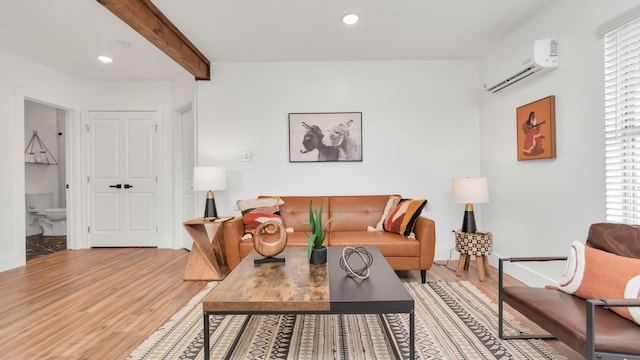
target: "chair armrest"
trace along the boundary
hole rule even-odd
[[[540,262],[557,261],[561,261],[569,259],[566,255],[561,257],[523,257],[503,258],[499,258],[499,265],[498,269],[499,275],[499,294],[500,296],[503,288],[503,275],[504,267],[503,263],[506,262]]]
[[[244,224],[241,217],[238,217],[224,223],[223,232],[223,237],[225,248],[225,254],[229,268],[232,270],[240,263],[240,251],[239,249],[240,243],[244,234]]]
[[[640,299],[591,299],[587,301],[593,301],[596,305],[600,305],[606,307],[636,307],[640,306]]]
[[[588,358],[595,358],[595,335],[595,310],[596,306],[609,307],[640,307],[640,299],[586,299],[586,347],[585,356]]]
[[[501,293],[503,286],[503,275],[504,267],[503,263],[506,262],[539,262],[558,261],[567,260],[568,258],[566,255],[561,257],[523,257],[503,258],[499,258],[499,266],[498,270],[499,274],[499,289]]]
[[[568,259],[567,255],[562,257],[522,257],[506,258],[502,258],[498,260],[500,261],[517,262],[536,262],[555,261],[566,260]]]
[[[419,216],[416,221],[414,228],[414,233],[416,237],[416,240],[420,242],[420,265],[420,270],[427,270],[431,268],[435,255],[436,236],[435,227],[435,222],[431,219],[421,216]]]

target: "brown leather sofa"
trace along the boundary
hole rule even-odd
[[[359,196],[279,196],[285,203],[279,207],[282,218],[285,227],[294,229],[292,233],[288,233],[287,246],[307,246],[308,226],[301,224],[309,221],[309,202],[313,200],[313,207],[316,211],[323,203],[323,223],[339,212],[343,212],[328,224],[324,246],[376,246],[394,270],[420,270],[423,284],[426,279],[426,271],[432,267],[435,250],[435,224],[433,220],[421,216],[416,221],[414,231],[416,239],[405,238],[398,234],[383,232],[367,232],[367,226],[375,227],[381,218],[390,195],[361,195]],[[253,250],[253,240],[242,240],[244,226],[241,218],[236,218],[225,223],[223,233],[225,252],[230,269],[235,268],[242,259]]]
[[[499,260],[499,334],[502,339],[516,339],[549,338],[549,336],[523,335],[505,336],[503,330],[503,302],[508,304],[547,331],[554,337],[560,340],[588,359],[640,359],[640,326],[605,308],[607,307],[622,306],[640,306],[640,300],[628,299],[600,299],[586,300],[559,290],[543,288],[516,286],[503,287],[504,262],[521,262],[566,260],[568,257],[530,257],[528,258],[507,258]],[[625,257],[640,258],[640,227],[621,224],[597,223],[590,226],[586,245]]]

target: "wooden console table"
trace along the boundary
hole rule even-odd
[[[183,278],[185,280],[223,280],[229,272],[229,268],[226,259],[222,234],[223,223],[234,217],[227,217],[214,220],[210,219],[200,218],[189,220],[183,223],[185,229],[193,240],[193,244]],[[212,225],[211,238],[207,232],[206,225]]]

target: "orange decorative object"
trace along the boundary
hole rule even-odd
[[[257,253],[266,257],[272,257],[282,252],[286,248],[287,240],[287,235],[284,227],[281,222],[273,221],[268,221],[259,225],[255,230],[253,238],[254,247]]]

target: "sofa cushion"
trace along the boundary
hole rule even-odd
[[[640,259],[631,258],[620,256],[604,251],[592,248],[576,241],[572,243],[566,269],[560,280],[560,290],[587,299],[640,299]],[[640,307],[613,307],[611,310],[628,319],[640,324]]]
[[[392,211],[387,216],[383,223],[383,227],[386,232],[390,232],[397,233],[405,237],[411,237],[415,223],[415,222],[420,215],[427,202],[426,200],[422,199],[417,200],[409,199],[400,199],[398,203]]]
[[[302,233],[310,231],[309,226],[305,225],[305,223],[309,223],[309,202],[313,201],[313,209],[317,211],[322,203],[324,203],[322,219],[324,225],[329,218],[328,216],[329,212],[329,197],[325,196],[281,196],[280,198],[285,202],[280,207],[280,214],[286,228],[292,228],[295,233],[301,232]],[[262,198],[265,196],[261,196],[258,198]]]
[[[380,219],[388,199],[391,195],[368,195],[364,196],[331,196],[330,201],[329,216],[332,217],[339,213],[341,214],[333,220],[329,225],[329,231],[366,231],[368,226],[374,226]]]
[[[331,238],[330,242],[331,246],[350,246],[354,247],[361,246],[374,246],[379,249],[383,256],[388,257],[392,256],[397,257],[414,257],[419,256],[420,250],[420,243],[411,239],[405,238],[397,234],[385,232],[349,231],[335,231],[331,233]]]

